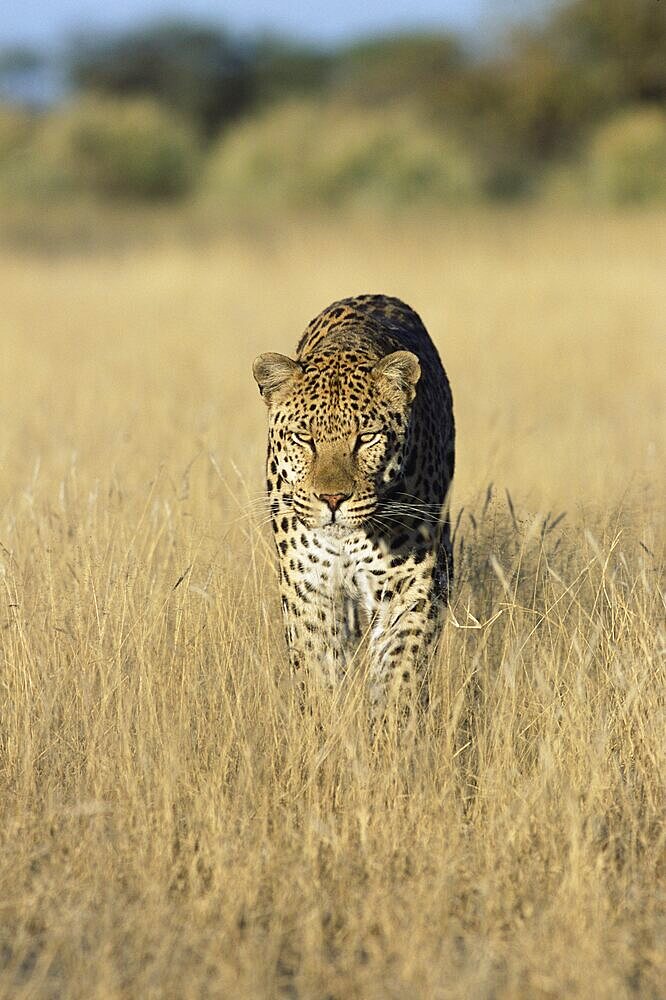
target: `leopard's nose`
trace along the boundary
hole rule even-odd
[[[344,500],[348,499],[351,494],[335,493],[337,494],[319,494],[317,498],[326,503],[332,512],[335,512]]]

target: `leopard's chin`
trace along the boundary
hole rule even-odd
[[[347,524],[336,519],[323,522],[314,517],[309,517],[296,513],[296,517],[300,524],[309,530],[314,530],[328,534],[330,537],[341,538],[357,529],[357,526]]]
[[[318,530],[320,530],[331,537],[338,538],[342,538],[357,530],[355,526],[342,523],[336,520],[323,524],[317,525]]]

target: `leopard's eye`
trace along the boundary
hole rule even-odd
[[[373,445],[377,443],[381,440],[382,435],[380,431],[371,431],[360,433],[357,437],[357,447]]]
[[[292,441],[302,446],[314,448],[314,440],[310,434],[299,432],[292,432],[291,435]]]

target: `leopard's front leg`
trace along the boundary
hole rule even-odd
[[[381,588],[375,587],[375,601],[371,611],[373,623],[370,638],[369,694],[373,718],[379,719],[388,711],[405,712],[418,703],[425,706],[428,701],[428,668],[441,630],[442,620],[442,603],[437,597],[433,583],[435,576],[436,558],[429,555],[418,564],[408,559],[397,574],[394,568]]]
[[[344,676],[355,631],[353,608],[348,599],[342,581],[339,553],[329,541],[321,538],[316,532],[299,525],[292,534],[288,533],[286,538],[275,537],[279,557],[281,598],[286,640],[292,667],[304,678],[311,678],[318,684],[332,691]]]

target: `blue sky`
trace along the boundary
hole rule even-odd
[[[123,28],[162,16],[171,16],[188,19],[197,18],[221,23],[238,32],[251,32],[268,29],[294,37],[328,43],[357,36],[402,29],[439,27],[470,31],[506,17],[518,17],[527,10],[543,7],[546,0],[402,0],[243,0],[189,0],[185,4],[171,0],[5,0],[0,21],[0,47],[24,44],[42,46],[50,46],[80,32]]]

